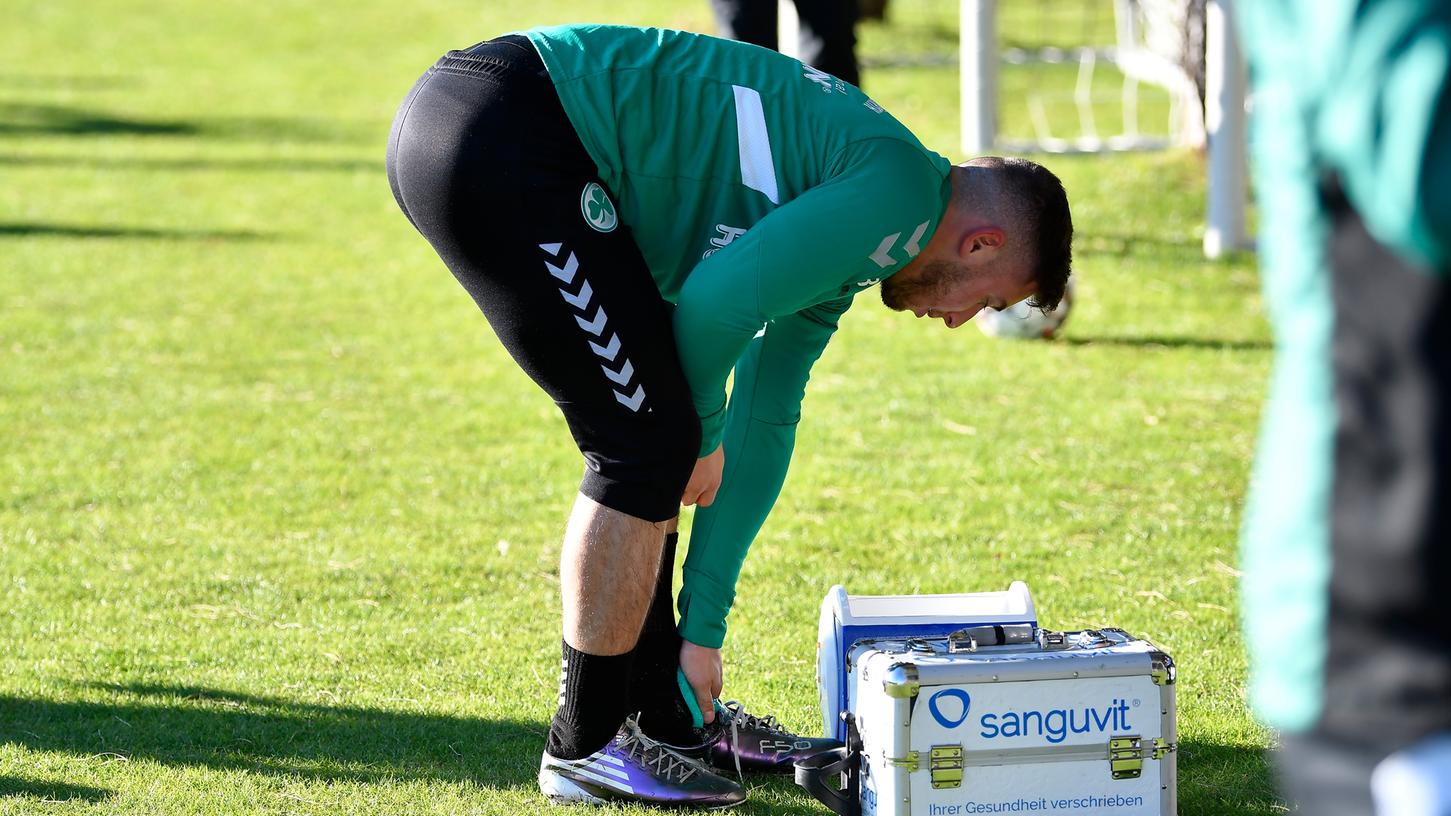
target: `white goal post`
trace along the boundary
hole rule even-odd
[[[1207,221],[1203,248],[1207,257],[1216,258],[1229,251],[1251,248],[1245,217],[1245,202],[1248,197],[1246,119],[1246,69],[1237,42],[1232,15],[1231,0],[1209,0],[1206,9],[1206,84],[1205,115],[1208,143]]]
[[[1210,259],[1249,245],[1245,226],[1246,170],[1244,69],[1230,18],[1232,0],[1207,0],[1205,11],[1205,98],[1201,108],[1197,85],[1173,60],[1141,44],[1146,34],[1139,29],[1144,12],[1164,9],[1160,0],[1114,0],[1118,44],[1112,49],[1095,48],[1091,42],[1070,50],[1044,49],[1050,53],[1035,56],[1041,61],[1079,63],[1079,82],[1073,98],[1081,124],[1079,136],[1072,139],[1052,137],[1040,107],[1029,107],[1038,135],[1037,140],[1006,142],[999,138],[997,122],[1000,55],[997,32],[997,0],[960,0],[960,57],[961,147],[965,154],[978,155],[995,150],[1022,152],[1095,152],[1160,149],[1174,145],[1207,148],[1207,223],[1202,247]],[[1095,127],[1091,104],[1091,83],[1095,64],[1103,59],[1113,63],[1124,76],[1125,132],[1100,138]],[[1158,85],[1169,92],[1171,125],[1169,137],[1145,137],[1136,132],[1137,84],[1141,82]],[[1164,27],[1163,15],[1148,22]]]

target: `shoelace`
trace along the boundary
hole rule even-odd
[[[771,734],[794,737],[782,727],[772,715],[757,716],[747,713],[738,701],[731,700],[720,704],[717,714],[723,714],[729,723],[731,751],[738,777],[744,786],[745,782],[740,761],[739,741],[739,731],[740,727],[753,728],[761,728]]]
[[[747,713],[739,702],[732,700],[721,704],[729,713],[733,729],[739,723],[747,728],[754,727],[766,730],[774,735],[792,737],[796,736],[783,728],[773,715],[758,716]]]
[[[729,717],[730,724],[731,753],[737,772],[738,778],[744,787],[745,781],[740,760],[738,722],[734,712]]]
[[[637,728],[627,728],[624,737],[619,740],[617,745],[625,754],[627,758],[635,758],[638,754],[639,762],[648,768],[653,766],[655,771],[667,781],[685,782],[697,773],[699,767],[688,759],[672,752],[658,743],[645,737]],[[674,773],[679,773],[678,779],[671,778]]]

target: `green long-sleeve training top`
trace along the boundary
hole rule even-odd
[[[937,227],[950,195],[948,160],[924,147],[909,130],[855,87],[768,49],[684,32],[605,25],[571,25],[525,31],[541,55],[568,115],[635,238],[664,299],[674,304],[674,331],[680,359],[703,428],[701,456],[724,444],[725,476],[714,504],[696,512],[679,599],[682,636],[701,646],[720,647],[742,562],[784,484],[808,375],[853,299],[917,256]],[[733,390],[727,407],[726,383],[734,370]]]

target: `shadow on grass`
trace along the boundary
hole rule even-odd
[[[0,103],[0,135],[127,135],[162,136],[195,135],[198,131],[197,124],[181,121],[152,120],[122,117],[102,112],[49,104]]]
[[[1241,340],[1150,335],[1130,337],[1098,336],[1064,338],[1060,341],[1075,346],[1119,346],[1136,348],[1195,349],[1205,350],[1259,352],[1273,351],[1273,342],[1266,340]]]
[[[1268,756],[1262,749],[1185,740],[1180,742],[1178,762],[1178,803],[1181,816],[1220,814],[1282,814],[1287,810],[1276,790],[1273,772]]]
[[[205,158],[125,157],[0,155],[0,165],[24,167],[48,167],[114,170],[170,171],[309,172],[384,172],[383,159],[372,160],[309,158],[227,157]]]
[[[0,222],[0,239],[11,237],[52,237],[76,239],[133,239],[250,241],[275,239],[275,235],[243,230],[198,230],[103,226],[85,226],[27,222]]]
[[[544,724],[340,705],[321,705],[193,687],[137,685],[95,685],[121,698],[117,702],[59,701],[0,696],[0,742],[39,751],[63,752],[81,756],[114,755],[178,766],[197,766],[317,779],[380,782],[403,779],[436,779],[504,788],[533,785],[546,732]]]
[[[260,117],[201,117],[193,119],[165,119],[118,115],[106,111],[50,104],[16,103],[0,103],[0,136],[62,136],[85,137],[126,136],[161,137],[187,137],[236,141],[357,143],[379,140],[377,129],[359,124],[318,118]]]
[[[385,783],[401,780],[439,780],[532,791],[546,724],[340,705],[323,705],[199,687],[137,684],[93,684],[88,687],[117,696],[116,702],[60,701],[0,696],[0,742],[38,751],[61,752],[81,756],[114,755],[178,766],[197,766],[321,780]],[[1253,815],[1283,813],[1267,758],[1260,749],[1185,740],[1179,746],[1179,812],[1184,815],[1229,813]],[[785,777],[747,777],[750,799],[737,813],[821,815],[826,810]],[[0,792],[61,799],[103,797],[110,793],[88,788],[0,777]]]
[[[0,802],[6,797],[26,797],[58,802],[75,801],[98,802],[111,796],[112,792],[106,790],[58,782],[34,780],[0,775]]]

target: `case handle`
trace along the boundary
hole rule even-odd
[[[821,753],[795,762],[795,781],[838,816],[861,816],[860,789],[860,762],[863,745],[855,724],[855,717],[847,711],[840,716],[845,723],[846,738],[844,746]],[[837,789],[827,783],[827,779],[833,776],[840,776],[841,789]]]
[[[952,653],[977,651],[978,647],[1017,644],[1026,644],[1034,642],[1034,628],[1032,624],[1009,624],[1007,625],[986,625],[969,627],[953,632],[947,636],[948,644],[948,651]]]
[[[839,816],[861,816],[859,754],[847,747],[841,747],[795,762],[795,782]],[[839,775],[842,779],[842,787],[838,790],[827,783],[827,778]]]

